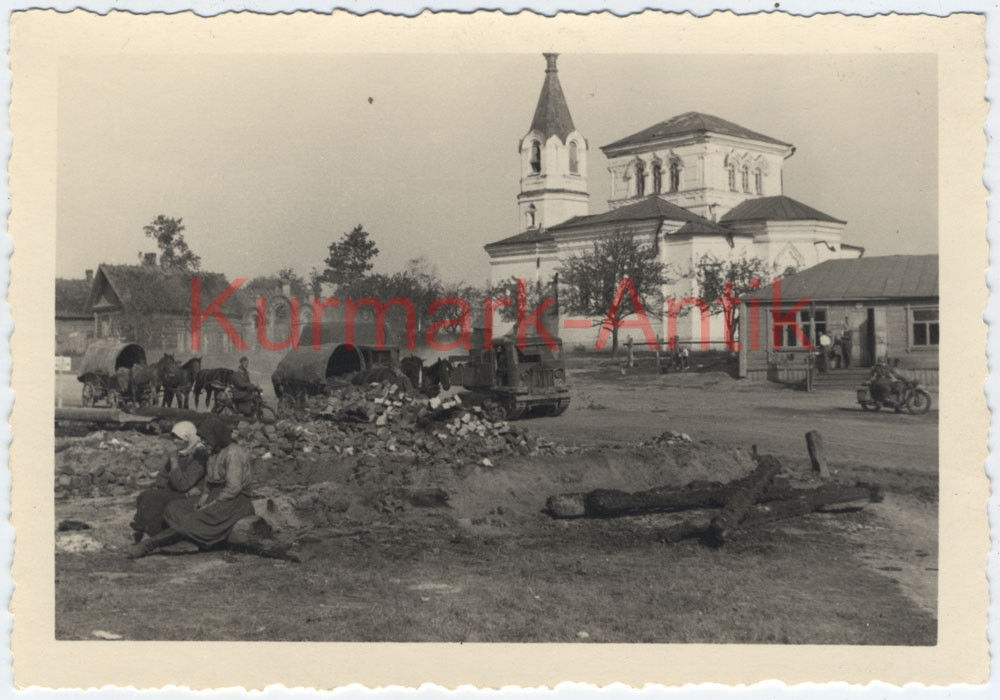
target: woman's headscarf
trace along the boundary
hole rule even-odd
[[[200,423],[197,429],[198,434],[214,451],[218,451],[227,446],[230,442],[231,428],[229,424],[215,415],[208,415]]]
[[[187,421],[183,421],[174,425],[171,431],[173,435],[185,441],[186,445],[181,452],[188,452],[198,444],[200,440],[196,426],[191,422]]]

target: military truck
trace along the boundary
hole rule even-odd
[[[554,338],[557,347],[552,349],[540,335],[528,333],[523,349],[517,346],[517,335],[513,332],[493,341],[493,349],[485,349],[485,330],[476,328],[473,332],[473,347],[467,356],[449,358],[453,366],[452,381],[468,390],[460,394],[463,400],[481,406],[488,416],[496,420],[513,420],[528,414],[557,416],[568,408],[570,399],[561,339]]]

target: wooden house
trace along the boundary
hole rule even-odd
[[[806,376],[808,356],[815,358],[821,335],[825,334],[848,351],[847,368],[869,368],[880,358],[895,360],[911,375],[930,385],[936,385],[938,372],[939,324],[938,259],[935,255],[895,255],[889,256],[829,260],[789,276],[744,297],[739,308],[739,373],[741,377],[789,382],[802,381]]]

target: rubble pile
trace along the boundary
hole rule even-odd
[[[458,396],[428,399],[408,392],[398,384],[386,381],[362,386],[340,387],[323,396],[312,397],[294,419],[282,419],[272,425],[241,423],[239,429],[257,456],[264,460],[304,454],[329,454],[347,457],[364,455],[369,459],[415,458],[441,460],[465,464],[474,463],[487,467],[493,466],[493,460],[504,455],[566,454],[576,449],[537,438],[523,427],[503,421],[490,420],[479,406],[466,406]]]
[[[138,489],[151,483],[165,461],[167,445],[162,439],[133,432],[117,431],[113,433],[98,430],[84,437],[59,438],[56,443],[55,466],[55,497],[60,500],[72,497],[92,497],[134,494]]]

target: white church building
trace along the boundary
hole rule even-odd
[[[654,250],[674,281],[664,287],[664,298],[682,299],[699,295],[695,269],[706,253],[721,261],[757,257],[769,263],[775,272],[807,268],[830,259],[861,257],[864,249],[841,242],[845,222],[783,195],[783,163],[796,152],[794,146],[711,115],[688,111],[601,147],[609,163],[611,194],[606,212],[591,215],[587,180],[588,142],[575,127],[557,74],[557,54],[547,53],[545,78],[530,129],[520,142],[521,179],[517,200],[523,231],[487,245],[493,285],[515,276],[550,288],[562,261],[573,254],[592,250],[595,240],[626,230]],[[683,344],[702,340],[701,313],[690,306],[679,314],[676,339]],[[568,348],[580,343],[592,348],[599,334],[599,318],[591,330],[566,329],[560,319],[558,331]],[[668,337],[666,308],[648,311],[655,332],[665,341]],[[724,332],[721,314],[712,317],[711,346],[721,348]],[[622,330],[622,339],[629,335],[642,342],[641,330]]]

